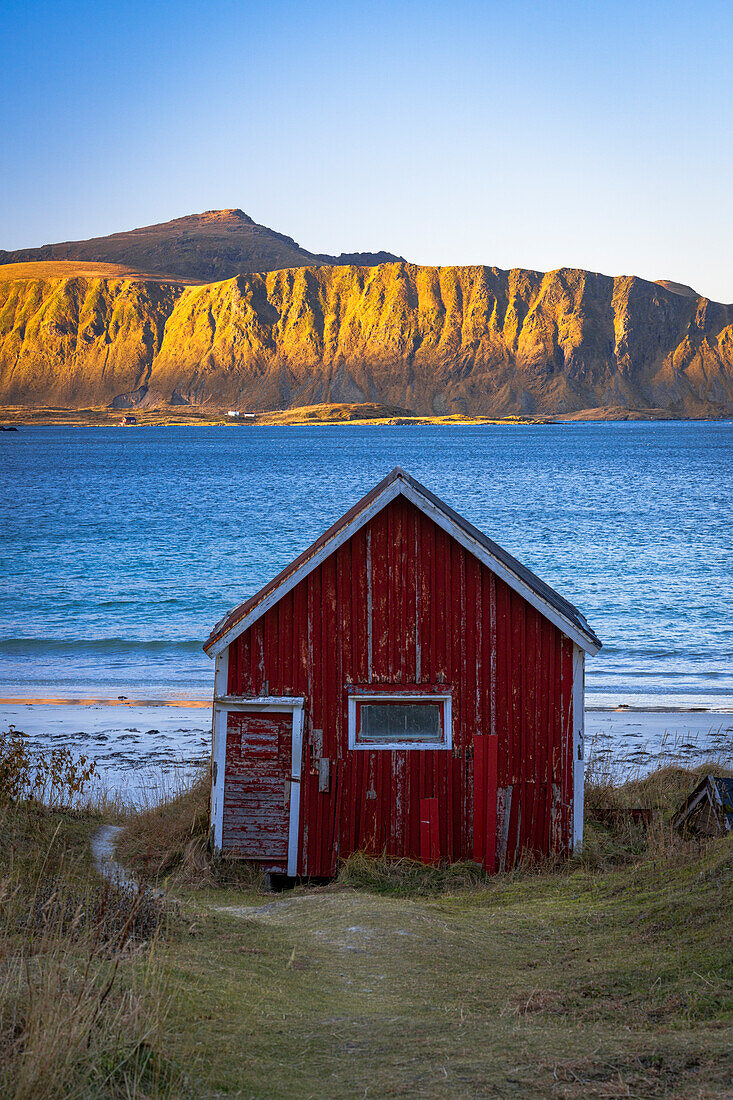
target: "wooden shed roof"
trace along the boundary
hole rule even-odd
[[[248,600],[236,607],[214,627],[203,649],[212,657],[216,656],[289,591],[392,500],[401,494],[458,541],[588,653],[597,653],[602,644],[580,611],[511,555],[401,468],[397,467],[299,556]]]

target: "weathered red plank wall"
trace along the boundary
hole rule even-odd
[[[427,799],[437,800],[437,826],[430,825],[429,857],[450,861],[477,858],[490,870],[511,868],[525,849],[542,855],[569,848],[573,781],[572,740],[572,642],[405,498],[398,497],[237,639],[230,648],[228,691],[238,695],[301,695],[306,698],[299,873],[333,876],[339,858],[359,849],[424,859],[426,834],[420,818]],[[347,689],[349,684],[431,685],[437,690],[452,689],[454,750],[348,750]],[[329,759],[328,789],[319,791],[318,757]]]

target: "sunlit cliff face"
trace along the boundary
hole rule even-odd
[[[733,410],[733,308],[630,277],[617,279],[566,268],[549,274],[479,267],[438,268],[392,263],[374,267],[307,267],[250,275],[202,286],[120,277],[29,278],[0,281],[0,403],[100,405],[137,390],[146,404],[168,404],[174,393],[194,403],[221,404],[237,401],[259,408],[287,407],[325,401],[378,401],[424,414],[454,412],[499,415],[534,412],[553,413],[601,406],[662,407],[681,415],[714,415]]]

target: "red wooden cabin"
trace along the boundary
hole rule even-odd
[[[214,849],[257,862],[268,872],[327,877],[336,874],[338,861],[358,849],[432,862],[474,859],[490,871],[512,868],[525,848],[539,856],[569,851],[582,840],[583,780],[584,656],[598,652],[601,644],[578,610],[404,471],[397,468],[288,567],[216,626],[204,648],[216,660],[211,815]]]

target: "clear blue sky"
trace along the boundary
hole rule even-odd
[[[564,265],[687,282],[712,298],[733,302],[733,3],[714,0],[478,2],[416,0],[211,2],[19,3],[3,1],[0,70],[3,110],[0,247],[12,248],[99,235],[212,208],[236,206],[314,251],[389,249],[424,264],[482,263],[547,270]]]

